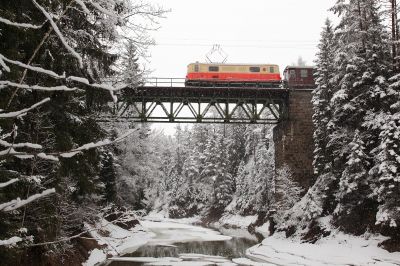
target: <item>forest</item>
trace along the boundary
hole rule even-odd
[[[297,236],[309,242],[325,237],[332,226],[347,234],[361,235],[367,232],[389,237],[380,245],[391,251],[400,251],[400,50],[397,0],[336,0],[330,11],[338,17],[338,23],[327,20],[323,26],[315,63],[317,88],[313,91],[314,155],[314,184],[306,191],[291,179],[291,170],[287,165],[276,170],[274,156],[273,125],[176,125],[174,136],[169,136],[147,124],[123,123],[113,118],[114,104],[143,83],[148,71],[139,65],[139,59],[147,57],[148,48],[152,45],[151,31],[155,31],[168,11],[158,6],[140,1],[122,0],[2,0],[0,4],[0,261],[2,265],[53,265],[66,260],[82,262],[82,238],[89,235],[88,225],[94,225],[103,217],[111,223],[126,225],[151,212],[174,218],[200,217],[205,224],[216,222],[231,215],[258,216],[254,226],[269,222],[270,232],[285,232],[287,237]]]

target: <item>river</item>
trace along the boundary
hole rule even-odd
[[[216,265],[212,263],[227,263],[232,262],[232,259],[245,257],[245,253],[248,248],[255,245],[261,241],[260,237],[251,234],[247,231],[242,229],[221,229],[218,231],[204,227],[179,224],[168,222],[142,222],[143,226],[154,233],[155,237],[146,244],[131,254],[127,254],[120,258],[113,258],[118,261],[113,261],[108,265],[115,266],[163,265]]]

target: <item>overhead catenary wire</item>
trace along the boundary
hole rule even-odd
[[[244,45],[237,44],[222,44],[223,47],[238,48],[259,48],[280,49],[289,49],[293,48],[302,49],[316,49],[317,45],[318,44],[305,44],[289,45],[265,45],[243,44]],[[208,44],[188,43],[155,43],[155,46],[162,46],[183,47],[209,47],[213,45],[212,43]]]

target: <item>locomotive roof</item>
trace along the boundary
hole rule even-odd
[[[278,66],[277,64],[261,63],[240,63],[234,64],[236,63],[205,63],[196,62],[188,64],[190,65],[194,64],[209,65],[214,65],[219,66],[223,65],[228,66],[248,66],[269,65]]]
[[[286,70],[287,69],[313,69],[316,67],[312,66],[288,66],[284,69]]]

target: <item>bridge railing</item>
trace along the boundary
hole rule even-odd
[[[151,78],[146,78],[145,82],[145,86],[156,87],[184,87],[185,85],[185,78],[165,78],[153,77],[149,77]]]

